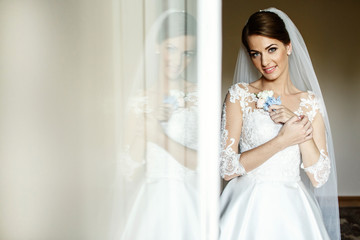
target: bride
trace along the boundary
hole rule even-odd
[[[243,46],[240,51],[234,78],[235,84],[229,88],[223,107],[221,138],[220,171],[223,178],[229,181],[221,196],[220,239],[225,240],[243,239],[247,240],[312,239],[340,239],[336,183],[335,161],[328,118],[320,89],[303,39],[295,26],[285,13],[273,8],[251,14],[242,32]]]

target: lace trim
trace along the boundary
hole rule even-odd
[[[246,83],[238,83],[240,84],[235,84],[231,86],[229,90],[230,98],[230,102],[235,103],[235,100],[239,100],[242,112],[246,114],[247,113],[251,112],[251,108],[249,105],[249,103],[254,102],[258,101],[257,100],[254,94],[250,93],[248,88],[248,84]],[[239,85],[243,86],[243,88],[242,89]]]
[[[330,168],[331,168],[330,164],[330,160],[326,154],[324,149],[320,149],[320,155],[319,159],[316,163],[311,166],[304,168],[303,162],[300,167],[305,170],[305,171],[314,175],[314,178],[317,183],[316,188],[320,187],[327,182],[328,179],[330,174]]]
[[[230,102],[235,103],[236,100],[240,100],[240,99],[242,96],[243,95],[241,90],[243,90],[237,85],[239,84],[236,84],[232,85],[229,89],[230,98]]]
[[[252,111],[252,109],[249,105],[249,103],[258,101],[257,100],[256,96],[252,93],[249,92],[248,85],[247,83],[238,83],[231,86],[229,90],[230,96],[230,102],[235,103],[236,100],[239,100],[242,112],[246,114]],[[310,121],[313,121],[318,111],[324,116],[323,109],[319,106],[321,106],[321,101],[312,91],[308,91],[308,95],[307,98],[301,98],[298,110],[294,112],[297,116],[306,114]],[[254,109],[253,111],[260,110],[258,109]],[[239,86],[243,86],[243,88]]]
[[[174,105],[175,109],[180,108],[178,107],[185,108],[185,102],[192,103],[193,106],[197,106],[198,104],[198,95],[197,91],[191,92],[185,92],[181,90],[175,89],[173,89],[169,91],[169,96],[167,96],[166,100],[170,103]]]
[[[139,96],[131,98],[130,103],[130,107],[135,114],[139,115],[145,113],[147,114],[153,112],[153,110],[149,105],[149,98],[146,96]]]
[[[220,162],[220,173],[222,178],[225,178],[226,175],[230,176],[236,174],[241,175],[239,176],[246,174],[246,172],[244,168],[240,163],[239,161],[240,157],[241,154],[237,154],[231,147],[236,139],[232,138],[230,139],[231,143],[227,148],[221,151],[220,156],[221,161]]]
[[[226,106],[224,102],[222,118],[221,131],[221,149],[222,149],[220,153],[220,174],[223,179],[226,175],[230,176],[235,174],[242,175],[246,174],[244,167],[240,164],[239,160],[240,158],[240,154],[238,154],[230,147],[235,143],[235,139],[233,138],[230,139],[231,143],[226,148],[226,144],[228,137],[228,131],[226,128]]]
[[[172,104],[173,105],[175,109],[182,108],[186,108],[184,103],[192,103],[192,107],[194,106],[198,106],[198,93],[197,91],[189,92],[185,93],[184,91],[173,89],[169,91],[169,95],[165,99],[166,103]],[[139,115],[142,114],[148,114],[153,112],[154,111],[153,107],[149,103],[149,98],[147,95],[143,95],[140,91],[138,91],[135,97],[132,97],[129,102],[129,106],[135,114]]]
[[[321,111],[319,112],[323,115],[322,109],[320,107],[320,100],[315,95],[312,91],[308,91],[308,98],[301,98],[301,101],[299,105],[299,109],[295,112],[293,112],[297,115],[303,115],[304,113],[303,107],[304,108],[310,111],[305,112],[307,116],[311,122],[313,121],[319,109]]]

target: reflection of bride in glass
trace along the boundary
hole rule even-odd
[[[318,82],[303,39],[292,21],[282,12],[273,8],[253,13],[243,30],[243,45],[240,51],[235,74],[235,83],[229,90],[224,103],[222,123],[221,175],[226,180],[230,180],[221,197],[220,240],[254,239],[303,239],[340,239],[334,154],[329,123]],[[305,170],[300,179],[300,164],[302,160],[301,168]]]
[[[195,19],[187,13],[169,10],[158,17],[146,38],[146,50],[144,55],[142,72],[144,78],[139,82],[139,75],[128,101],[127,120],[125,127],[125,140],[126,146],[122,155],[123,174],[131,181],[139,181],[140,185],[127,219],[122,236],[123,240],[150,239],[197,239],[197,233],[198,229],[196,176],[197,156],[197,85],[195,79],[194,66],[196,50],[196,26]]]

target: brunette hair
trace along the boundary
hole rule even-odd
[[[267,11],[260,11],[251,15],[243,29],[242,34],[242,42],[246,48],[248,52],[250,51],[248,43],[248,37],[252,35],[259,35],[279,40],[286,45],[290,43],[290,38],[288,32],[282,19],[275,13]]]
[[[161,26],[161,29],[159,33],[157,38],[157,42],[160,43],[169,38],[181,36],[196,36],[196,28],[197,30],[196,22],[195,18],[191,15],[185,12],[174,12],[167,16],[164,20]]]

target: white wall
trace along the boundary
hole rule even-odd
[[[114,113],[112,63],[112,1],[34,1],[0,0],[0,7],[0,167],[0,239],[14,240],[103,239],[108,224],[107,209],[110,196],[108,187],[111,182],[114,156]]]
[[[358,123],[360,119],[360,99],[358,95],[360,88],[360,30],[358,26],[360,5],[360,1],[345,0],[340,2],[323,0],[317,1],[306,0],[302,1],[276,0],[270,4],[264,0],[253,1],[223,0],[223,96],[231,84],[238,51],[241,41],[241,31],[247,19],[253,12],[270,7],[276,7],[288,14],[300,30],[305,40],[323,92],[330,119],[334,141],[338,175],[338,187],[340,196],[360,196],[360,158],[358,153],[360,137],[360,128]]]
[[[196,1],[159,0],[153,5],[151,1],[133,0],[83,0],[61,1],[35,0],[0,0],[0,185],[0,239],[13,240],[91,240],[108,239],[121,230],[125,220],[123,215],[113,216],[115,212],[129,210],[131,205],[128,197],[121,188],[124,183],[116,180],[118,143],[121,131],[124,108],[124,93],[129,91],[141,61],[146,32],[156,18],[158,14],[169,6],[188,9],[190,13],[196,15]],[[202,205],[205,212],[204,216],[205,236],[210,233],[216,238],[216,227],[210,227],[218,221],[217,201],[218,193],[204,176],[212,171],[207,171],[203,176],[208,207],[212,210],[211,214],[213,222],[209,222],[209,210]],[[217,154],[213,155],[212,175],[216,175]],[[215,116],[213,125],[219,126],[220,117]],[[220,57],[211,60],[219,66]],[[113,206],[114,194],[119,201]],[[219,75],[212,82],[219,83]],[[219,138],[213,137],[214,146]],[[213,178],[213,182],[217,182],[219,178]],[[218,109],[210,109],[219,113]],[[216,12],[221,8],[215,7]]]

